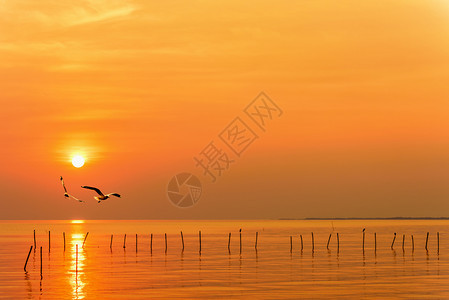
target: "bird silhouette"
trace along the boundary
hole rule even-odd
[[[69,198],[73,198],[73,199],[78,201],[79,202],[84,202],[84,201],[77,198],[72,195],[68,194],[68,192],[65,186],[65,184],[62,176],[60,176],[60,178],[64,191],[64,197]]]
[[[93,190],[98,193],[99,196],[94,197],[98,202],[99,204],[102,200],[103,201],[107,199],[111,197],[109,196],[121,197],[121,195],[117,193],[112,193],[106,194],[106,195],[101,192],[98,188],[89,186],[80,186],[83,188]]]

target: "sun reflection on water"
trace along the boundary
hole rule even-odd
[[[70,278],[70,282],[72,289],[72,299],[84,299],[85,297],[84,289],[85,285],[84,278],[85,254],[82,246],[84,238],[84,235],[80,233],[73,233],[71,236],[70,248],[71,262],[70,272],[72,276]]]

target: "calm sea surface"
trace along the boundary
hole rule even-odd
[[[303,298],[386,299],[409,298],[427,299],[432,298],[449,299],[449,221],[369,221],[78,221],[0,221],[0,299],[111,299],[115,298],[136,299],[247,298],[268,299]],[[31,252],[26,274],[23,269],[30,246],[34,246],[32,230],[36,231],[37,250]],[[42,247],[42,280],[40,274],[40,247]],[[242,248],[240,252],[239,231],[242,227]],[[182,252],[181,229],[184,236],[185,248]],[[199,250],[199,230],[201,230],[201,254]],[[395,231],[397,235],[392,251],[391,246]],[[374,232],[377,236],[377,250],[375,251]],[[428,251],[424,250],[428,231]],[[228,238],[231,232],[230,252],[228,250]],[[257,252],[255,248],[256,231],[258,235]],[[314,233],[314,252],[310,232]],[[362,247],[365,226],[365,251]],[[89,233],[83,249],[83,241],[87,232]],[[150,235],[154,234],[152,252]],[[331,232],[329,251],[326,246]],[[167,250],[165,251],[165,232],[167,236]],[[302,252],[300,235],[304,236]],[[111,234],[113,234],[112,251],[110,247]],[[413,252],[411,236],[415,236]],[[64,251],[64,231],[67,245]],[[438,253],[437,231],[440,237]],[[339,236],[339,250],[337,246],[337,232]],[[292,236],[292,252],[290,248],[290,236]],[[123,247],[126,233],[126,248]],[[403,249],[403,234],[406,240]],[[75,251],[78,244],[78,257]]]

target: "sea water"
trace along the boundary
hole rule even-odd
[[[0,299],[145,299],[152,298],[171,299],[212,298],[281,299],[329,299],[342,298],[346,299],[449,298],[449,220],[359,220],[355,221],[303,220],[164,221],[0,221]],[[26,273],[23,269],[30,247],[34,245],[33,229],[35,230],[37,247],[31,251]],[[184,252],[182,248],[181,230],[184,238]],[[363,228],[365,228],[365,242],[363,247]],[[40,274],[42,246],[42,279]],[[199,242],[199,231],[201,231],[201,252]],[[312,252],[312,231],[315,239]],[[231,233],[230,248],[228,249],[229,233]],[[258,232],[257,249],[254,243]],[[397,237],[391,250],[395,232]],[[165,247],[165,234],[167,234],[167,247]],[[304,240],[301,251],[301,234]],[[429,236],[425,250],[427,231]],[[439,232],[439,248],[436,233]],[[412,234],[415,245],[412,249]],[[242,244],[240,248],[240,228]],[[65,232],[65,251],[63,234]],[[376,232],[376,248],[374,238]]]

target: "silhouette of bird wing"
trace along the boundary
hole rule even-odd
[[[72,195],[66,193],[65,195],[67,195],[67,197],[70,197],[74,199],[75,200],[79,201],[80,202],[84,202],[84,201],[77,198]]]
[[[65,186],[64,181],[62,176],[60,176],[60,179],[65,192],[66,194],[67,192],[67,190]]]
[[[97,188],[89,186],[80,186],[83,188],[93,190],[99,194],[99,195],[104,196],[104,194]]]
[[[84,202],[84,201],[77,198],[72,195],[68,194],[67,190],[65,186],[64,181],[62,176],[60,176],[60,178],[62,185],[64,189],[64,197],[69,198],[73,198],[73,199],[78,201],[80,202]]]

